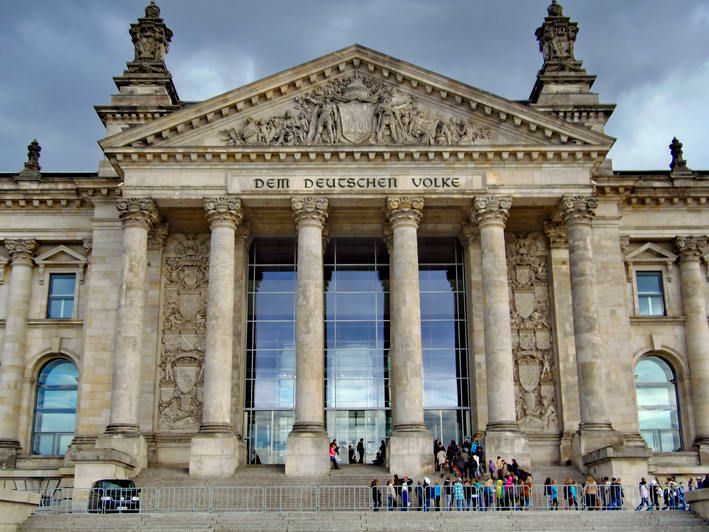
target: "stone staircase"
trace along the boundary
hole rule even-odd
[[[671,532],[699,532],[709,530],[709,525],[692,513],[679,511],[649,512],[616,511],[612,512],[532,512],[444,512],[440,513],[404,512],[353,512],[309,513],[305,512],[227,513],[170,513],[114,515],[71,514],[59,515],[35,514],[22,526],[21,531],[38,531],[99,530],[103,532],[133,530],[152,531],[175,530],[208,531],[238,530],[253,531],[316,531],[429,530],[465,531],[476,529],[491,531],[545,531],[550,532],[574,530],[612,530],[632,532],[662,531]]]

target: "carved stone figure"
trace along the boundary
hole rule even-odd
[[[547,264],[547,250],[544,236],[540,233],[525,234],[507,234],[508,279],[511,293],[510,302],[512,337],[519,340],[512,343],[515,356],[515,391],[517,420],[524,429],[530,431],[557,431],[558,424],[555,376],[553,371],[554,361],[551,349],[551,322],[547,294],[549,287]]]
[[[164,266],[165,284],[162,317],[162,336],[159,363],[159,384],[158,421],[160,430],[188,431],[197,429],[201,421],[202,404],[203,364],[205,348],[207,291],[209,246],[209,234],[177,234],[169,234],[166,245]]]
[[[39,179],[41,167],[39,163],[39,159],[41,150],[41,147],[35,138],[27,147],[27,160],[24,164],[24,168],[18,175],[27,178]]]
[[[675,136],[669,146],[672,159],[670,165],[669,164],[672,173],[689,173],[690,171],[687,165],[687,161],[683,157],[683,145]]]
[[[490,128],[476,126],[472,121],[451,116],[431,116],[430,112],[420,107],[413,97],[393,87],[355,73],[348,76],[331,81],[295,99],[294,105],[283,114],[261,119],[248,117],[241,126],[220,131],[223,140],[230,146],[245,145],[272,145],[277,146],[331,144],[364,144],[441,145],[467,145],[480,144],[490,138]]]
[[[134,62],[128,65],[130,71],[154,72],[165,71],[164,62],[173,33],[164,23],[160,15],[160,9],[152,0],[145,10],[145,17],[139,18],[137,23],[131,24],[130,33],[134,47]]]
[[[539,43],[539,48],[543,55],[544,61],[542,72],[582,72],[581,62],[574,57],[574,46],[578,30],[577,22],[571,22],[569,17],[563,16],[563,7],[553,0],[548,9],[548,15],[541,26],[536,30],[535,35]]]

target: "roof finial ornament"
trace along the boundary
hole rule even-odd
[[[578,23],[570,21],[569,17],[563,15],[563,7],[553,0],[547,10],[548,14],[543,23],[534,33],[539,43],[539,49],[543,53],[544,63],[541,73],[552,72],[579,72],[583,71],[581,66],[582,62],[577,60],[574,55],[574,46],[578,30]]]
[[[550,5],[548,6],[547,11],[549,16],[563,16],[563,7],[560,3],[559,5],[556,0],[552,0]]]
[[[19,177],[37,179],[40,177],[40,173],[41,167],[39,163],[39,159],[41,150],[41,147],[35,138],[27,147],[27,160],[24,164],[24,168],[18,175]]]
[[[164,63],[173,34],[160,17],[160,8],[152,1],[145,7],[145,17],[139,18],[137,23],[131,24],[130,31],[135,53],[133,62],[128,64],[128,72],[165,72],[166,68]]]
[[[674,136],[669,147],[672,159],[669,166],[672,174],[682,173],[681,174],[691,173],[691,170],[687,166],[687,161],[683,157],[683,144]]]

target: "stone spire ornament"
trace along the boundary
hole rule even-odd
[[[40,173],[41,167],[39,163],[39,159],[41,150],[41,147],[35,138],[27,147],[27,160],[24,164],[24,168],[18,175],[18,177],[28,179],[39,179],[41,175]]]
[[[164,63],[173,34],[171,30],[165,25],[163,20],[160,16],[160,8],[152,1],[145,7],[145,17],[139,18],[137,23],[131,24],[130,31],[135,53],[133,62],[128,64],[128,71],[133,72],[164,72],[166,68]]]
[[[672,174],[687,174],[692,172],[687,166],[687,162],[683,157],[683,144],[674,136],[669,147],[672,159],[669,166]]]
[[[574,54],[574,46],[578,30],[578,23],[570,21],[569,17],[563,16],[563,7],[554,0],[552,1],[547,10],[548,14],[543,23],[534,33],[539,43],[539,48],[544,58],[544,64],[540,73],[553,72],[579,72],[583,71],[581,66],[582,62],[575,59]]]

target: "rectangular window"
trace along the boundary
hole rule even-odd
[[[54,319],[71,319],[73,314],[75,284],[76,274],[50,274],[49,291],[47,310],[47,318]]]
[[[644,271],[642,272],[636,272],[636,281],[638,298],[639,316],[665,316],[665,309],[663,288],[662,273],[658,271]]]

